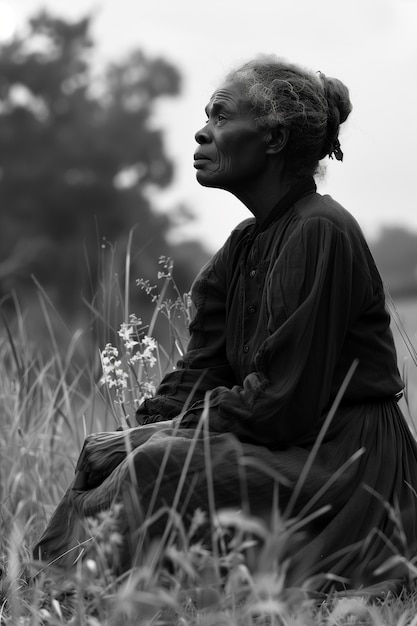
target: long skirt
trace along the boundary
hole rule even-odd
[[[236,523],[254,515],[270,533],[282,534],[285,545],[284,556],[292,564],[287,573],[289,585],[294,586],[308,579],[316,589],[327,590],[332,586],[354,587],[374,584],[382,580],[407,580],[412,569],[408,565],[417,553],[417,444],[396,402],[389,400],[381,402],[339,407],[330,426],[319,438],[300,445],[278,450],[240,442],[231,433],[217,434],[202,430],[166,428],[151,434],[144,425],[144,440],[94,489],[78,489],[75,483],[68,489],[35,549],[35,556],[46,562],[57,562],[67,567],[78,558],[81,548],[88,543],[92,520],[115,505],[119,512],[115,523],[122,540],[117,568],[123,571],[133,565],[144,545],[144,539],[166,539],[180,522],[185,535],[196,521],[196,511],[205,512],[196,535],[209,544],[213,539],[213,529],[222,518]],[[234,514],[221,515],[226,510]]]

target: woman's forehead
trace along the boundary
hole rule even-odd
[[[249,104],[249,99],[242,85],[236,82],[229,82],[220,86],[212,95],[209,102],[209,106],[225,104],[227,106],[232,106],[236,108],[245,107]]]

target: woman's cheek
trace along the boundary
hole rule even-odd
[[[231,159],[224,155],[220,154],[219,155],[219,171],[223,174],[230,175],[232,171],[232,163]]]

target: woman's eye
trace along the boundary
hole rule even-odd
[[[227,117],[222,114],[218,114],[218,115],[212,117],[216,123],[226,121]],[[209,123],[211,118],[209,117],[207,117],[206,121],[205,119],[205,124],[207,124]]]

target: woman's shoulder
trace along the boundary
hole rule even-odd
[[[219,250],[217,254],[221,254],[229,250],[235,246],[239,241],[247,236],[253,229],[256,223],[255,217],[251,217],[244,220],[235,226]]]
[[[256,223],[255,217],[251,217],[244,220],[237,225],[231,232],[230,237],[238,237],[254,227]]]
[[[223,255],[229,255],[243,244],[247,237],[249,237],[251,233],[255,227],[256,221],[254,217],[248,218],[239,223],[230,233],[225,243],[220,250],[219,253]]]
[[[256,223],[254,218],[248,218],[238,224],[231,232],[223,245],[207,262],[201,269],[194,281],[193,285],[202,280],[207,280],[207,276],[213,274],[224,276],[226,271],[230,270],[234,265],[244,242]]]
[[[306,222],[318,224],[325,223],[348,235],[358,235],[362,236],[362,232],[358,223],[351,213],[329,195],[322,195],[318,193],[314,193],[304,198],[297,203],[296,208],[299,219],[302,224]]]

